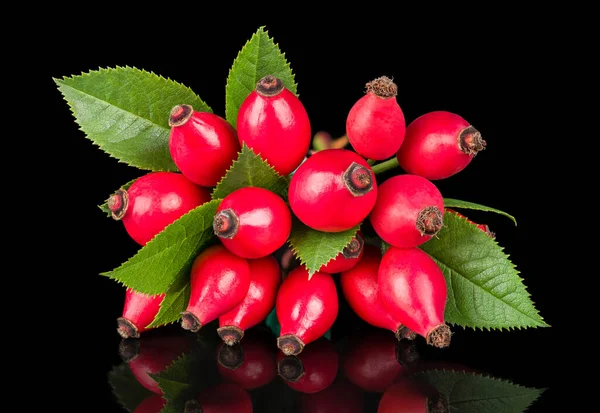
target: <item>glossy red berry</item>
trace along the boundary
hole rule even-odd
[[[379,402],[377,413],[449,413],[451,412],[447,398],[432,386],[424,382],[408,378],[404,378],[388,388],[383,394]]]
[[[388,77],[382,76],[366,84],[366,94],[356,101],[349,111],[346,122],[346,133],[350,143],[357,153],[367,158],[375,160],[383,160],[395,155],[403,143],[406,131],[406,124],[403,112],[397,101],[397,85]]]
[[[349,244],[333,259],[319,269],[319,272],[330,273],[328,274],[340,273],[348,270],[354,267],[358,263],[359,263],[363,255],[365,243],[364,238],[361,231],[358,231],[355,237],[353,237]]]
[[[380,185],[377,201],[369,217],[375,232],[388,244],[401,248],[409,248],[419,246],[430,239],[439,232],[443,225],[444,204],[442,195],[437,187],[430,181],[417,175],[404,174],[394,176],[388,179]]]
[[[278,374],[291,388],[301,393],[314,393],[322,391],[330,386],[334,381],[338,373],[339,361],[339,357],[335,348],[331,342],[325,338],[321,337],[309,346],[299,355],[286,355],[280,351],[277,356]]]
[[[181,327],[194,332],[198,331],[202,326],[216,319],[221,315],[231,310],[241,303],[248,291],[250,283],[250,267],[247,260],[234,254],[221,245],[217,244],[204,249],[193,261],[190,274],[190,297],[186,309],[182,314]]]
[[[166,400],[162,396],[154,394],[147,397],[141,402],[138,405],[132,413],[159,413],[166,404]]]
[[[140,293],[128,287],[125,293],[125,299],[121,317],[117,318],[117,330],[121,337],[126,338],[139,338],[141,333],[147,331],[149,326],[152,322],[158,313],[165,294],[151,295]]]
[[[411,331],[403,326],[401,322],[392,316],[390,312],[384,306],[379,297],[378,286],[378,272],[381,259],[381,254],[380,249],[372,245],[367,244],[364,247],[363,255],[359,263],[350,269],[341,273],[340,278],[342,291],[350,307],[359,317],[370,325],[392,331],[398,340],[404,338],[411,339],[415,339],[415,334]]]
[[[410,367],[418,361],[418,354],[416,350],[414,341],[405,341],[399,342],[389,331],[377,330],[353,338],[344,354],[342,365],[343,372],[350,382],[367,392],[383,392],[400,377],[408,375],[411,371]]]
[[[374,207],[378,194],[377,184],[374,173],[366,161],[359,155],[352,151],[344,149],[328,149],[317,152],[308,158],[296,171],[291,178],[288,195],[289,204],[294,214],[306,225],[318,231],[331,232],[338,232],[347,230],[361,223],[368,215]]]
[[[244,335],[244,331],[252,327],[257,325],[265,319],[275,306],[276,295],[282,278],[279,264],[272,254],[261,258],[248,260],[250,271],[250,285],[246,295],[242,302],[233,309],[219,317],[219,327],[217,331],[219,335],[226,344],[232,345],[240,341]]]
[[[488,225],[486,224],[479,224],[471,220],[467,217],[460,213],[450,208],[445,208],[445,212],[449,212],[454,214],[464,219],[468,222],[476,226],[490,237],[495,240],[495,233],[491,231]]]
[[[127,232],[138,244],[144,245],[167,226],[194,208],[210,201],[210,192],[206,189],[195,184],[180,173],[172,172],[151,172],[136,179],[128,189],[120,189],[108,199],[107,203],[114,219],[122,221]]]
[[[276,300],[276,314],[281,328],[277,343],[278,347],[285,355],[296,355],[302,352],[305,346],[323,336],[332,326],[338,314],[338,298],[335,283],[331,275],[325,273],[315,272],[310,279],[305,266],[300,266],[289,272],[279,289]]]
[[[288,89],[284,86],[281,80],[271,75],[268,75],[259,80],[254,91],[249,94],[240,106],[237,117],[236,127],[240,144],[245,144],[264,159],[278,172],[282,175],[288,175],[298,167],[303,160],[309,149],[312,137],[309,117],[301,101]]]
[[[397,153],[397,158],[400,166],[408,173],[422,176],[430,180],[437,180],[447,178],[456,174],[464,169],[481,150],[485,149],[486,143],[482,138],[480,132],[459,115],[446,111],[434,111],[419,116],[408,125],[404,141]]]
[[[184,413],[253,413],[252,401],[248,392],[236,384],[230,383],[220,383],[208,387],[201,391],[196,398],[187,401],[184,408]]]
[[[361,390],[347,380],[340,379],[324,390],[316,393],[302,393],[300,396],[300,413],[365,413],[365,395]]]
[[[219,182],[238,155],[240,147],[236,131],[232,125],[220,116],[207,112],[195,111],[191,105],[183,104],[172,108],[169,119],[170,132],[169,139],[169,149],[171,157],[181,173],[193,182],[204,187],[213,187]]]
[[[266,189],[258,187],[244,187],[234,191],[225,197],[219,205],[216,212],[213,223],[214,232],[219,238],[221,242],[228,250],[241,257],[252,259],[261,258],[273,253],[285,244],[291,232],[292,220],[291,211],[282,198],[276,194]]]
[[[451,332],[444,320],[444,313],[447,297],[447,288],[444,276],[437,263],[425,252],[418,248],[402,248],[390,247],[383,255],[378,274],[379,289],[382,302],[391,314],[409,328],[418,334],[426,338],[427,343],[436,347],[446,347],[450,344]]]

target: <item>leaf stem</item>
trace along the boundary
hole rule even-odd
[[[376,163],[376,160],[371,159],[367,159],[367,163],[372,166]]]
[[[379,174],[397,167],[399,166],[399,164],[396,156],[386,161],[373,166],[372,169],[375,175]]]

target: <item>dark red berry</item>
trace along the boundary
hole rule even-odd
[[[213,113],[196,111],[188,104],[174,106],[170,113],[169,122],[171,129],[169,137],[169,148],[171,157],[181,173],[193,182],[204,187],[213,187],[219,182],[238,155],[240,147],[236,131],[225,119]]]
[[[440,348],[446,347],[450,344],[451,332],[444,320],[444,313],[447,297],[447,288],[444,276],[437,263],[425,252],[418,248],[402,248],[390,247],[383,255],[378,274],[379,289],[382,302],[391,314],[407,327],[425,338],[428,344]]]
[[[331,385],[322,391],[314,393],[302,393],[300,397],[300,413],[365,413],[365,395],[360,389],[346,380],[342,379],[338,379]]]
[[[481,150],[485,149],[487,143],[482,138],[480,132],[468,123],[465,119],[458,115],[447,111],[434,111],[419,116],[408,125],[404,141],[397,153],[397,158],[400,166],[408,173],[422,176],[430,180],[437,180],[447,178],[456,174],[464,169]]]
[[[278,374],[291,388],[301,393],[314,393],[322,391],[331,385],[337,376],[339,360],[338,354],[335,348],[331,342],[325,338],[321,337],[309,346],[299,355],[286,355],[282,352],[278,353],[277,358]]]
[[[219,327],[217,331],[219,335],[226,344],[232,345],[240,341],[244,335],[245,330],[257,325],[265,319],[275,306],[275,302],[278,289],[281,282],[281,271],[278,261],[271,255],[261,258],[248,260],[250,271],[250,285],[246,296],[241,303],[233,309],[219,317]]]
[[[331,275],[325,273],[315,272],[309,280],[308,272],[304,266],[300,266],[289,272],[279,289],[276,300],[276,314],[281,327],[279,336],[276,343],[285,355],[296,355],[302,352],[305,346],[323,336],[332,326],[338,314],[338,298],[335,283]]]
[[[128,189],[120,189],[108,199],[107,203],[114,219],[122,221],[127,232],[138,244],[144,245],[167,226],[194,208],[211,200],[210,193],[207,189],[195,184],[180,173],[172,172],[151,172],[136,179]]]
[[[138,405],[132,413],[159,413],[162,409],[166,403],[166,400],[160,395],[154,394],[147,397],[141,402]]]
[[[230,383],[219,383],[208,387],[201,391],[196,398],[187,401],[184,408],[184,413],[253,413],[252,402],[248,392],[236,384]]]
[[[255,90],[248,95],[241,105],[238,112],[236,127],[240,144],[245,144],[264,159],[278,172],[282,175],[288,175],[298,167],[303,160],[309,149],[311,141],[311,128],[308,115],[301,101],[288,89],[283,84],[281,80],[271,75],[267,75],[258,82]]]
[[[190,274],[190,297],[186,309],[182,314],[181,327],[194,332],[198,331],[202,326],[216,319],[236,307],[245,297],[248,291],[250,283],[250,267],[247,260],[234,254],[218,243],[207,248],[198,255],[193,262]]]
[[[397,85],[388,77],[382,76],[366,84],[366,93],[353,105],[348,114],[346,122],[346,133],[350,143],[357,153],[367,158],[375,160],[384,160],[395,154],[402,145],[406,131],[406,126],[404,114],[397,101]]]
[[[373,171],[366,161],[359,155],[352,151],[344,149],[326,149],[318,152],[311,156],[296,170],[291,179],[288,196],[290,206],[294,214],[306,225],[318,231],[331,232],[338,232],[347,230],[361,223],[368,215],[374,207],[378,194],[377,183]]]
[[[121,337],[126,338],[139,338],[141,333],[148,330],[148,325],[151,324],[158,313],[165,294],[151,295],[144,294],[137,292],[130,288],[126,288],[125,299],[121,317],[117,318],[117,330]]]
[[[449,403],[446,397],[429,384],[424,382],[408,378],[403,378],[388,388],[383,394],[379,402],[377,413],[450,413]]]
[[[479,224],[471,220],[467,217],[460,213],[450,208],[445,208],[445,212],[450,212],[464,219],[468,222],[476,226],[490,237],[495,240],[495,233],[491,231],[488,225],[486,224]]]
[[[290,209],[282,198],[276,194],[266,189],[258,187],[243,187],[227,195],[218,206],[213,223],[214,232],[226,248],[240,257],[252,259],[261,258],[273,253],[285,244],[291,232],[292,219]]]
[[[369,217],[375,232],[388,244],[401,248],[409,248],[419,246],[437,234],[443,225],[444,201],[439,189],[430,181],[417,175],[404,174],[393,176],[380,185],[377,201]]]
[[[348,270],[354,267],[358,263],[359,263],[363,255],[364,247],[364,238],[361,231],[358,231],[355,237],[353,237],[349,244],[333,259],[319,269],[319,272],[330,273],[328,274],[340,273]]]
[[[378,272],[381,259],[381,254],[380,249],[372,245],[368,244],[364,246],[364,252],[360,262],[352,268],[341,273],[340,279],[342,291],[351,309],[362,319],[370,325],[392,331],[398,340],[403,338],[414,339],[414,333],[409,330],[398,320],[394,318],[380,300],[378,290]]]

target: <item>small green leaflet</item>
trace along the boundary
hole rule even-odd
[[[190,286],[189,277],[185,276],[178,276],[178,278],[171,284],[167,290],[166,295],[160,305],[159,311],[152,322],[146,327],[151,328],[161,326],[175,322],[181,319],[181,313],[186,309],[189,299],[191,290]]]
[[[497,209],[482,205],[466,201],[459,200],[448,198],[444,198],[444,206],[450,208],[458,208],[471,209],[492,212],[505,216],[512,220],[516,225],[517,223],[515,217],[507,213]]]
[[[501,247],[494,240],[465,219],[455,214],[444,214],[444,226],[437,236],[424,243],[421,248],[437,262],[445,275],[448,293],[445,315],[447,323],[473,328],[492,329],[538,327],[548,327],[535,308],[518,272]]]
[[[168,120],[171,109],[178,104],[190,104],[198,111],[213,112],[192,90],[176,82],[146,71],[130,67],[116,67],[89,72],[85,74],[54,80],[71,109],[77,124],[90,140],[108,154],[121,162],[140,169],[158,171],[178,171],[169,153],[168,142],[170,131]]]
[[[348,230],[341,232],[332,233],[317,231],[305,225],[294,217],[292,231],[290,237],[289,242],[295,255],[299,258],[300,262],[305,265],[309,273],[309,277],[319,270],[322,265],[326,264],[335,257],[348,245],[359,229],[360,224]]]
[[[441,370],[433,370],[414,374],[415,379],[429,383],[447,398],[450,406],[450,411],[457,413],[524,413],[546,389],[529,388],[514,384],[509,381],[473,373]]]
[[[297,86],[294,81],[294,75],[284,55],[268,34],[264,27],[260,27],[239,52],[230,69],[226,85],[226,119],[236,128],[238,110],[245,99],[255,88],[258,81],[263,77],[270,74],[280,79],[288,90],[296,94]]]
[[[240,152],[225,175],[213,190],[212,195],[212,199],[223,198],[232,192],[243,187],[251,186],[265,188],[279,195],[285,200],[287,200],[287,191],[289,184],[289,178],[280,175],[265,161],[244,143]]]
[[[197,207],[173,222],[143,247],[131,258],[116,269],[101,274],[117,281],[128,287],[145,294],[154,295],[167,292],[168,288],[180,277],[186,277],[197,254],[214,239],[212,224],[216,209],[221,200],[216,199]]]
[[[99,208],[110,218],[112,217],[112,213],[108,207],[108,197],[103,204],[99,205]],[[125,184],[120,187],[121,188],[125,190],[127,190],[133,183],[138,178],[134,178]]]
[[[133,412],[139,404],[148,397],[154,394],[149,390],[142,386],[132,372],[127,363],[122,363],[113,367],[108,373],[108,382],[116,399],[124,408],[130,412]]]

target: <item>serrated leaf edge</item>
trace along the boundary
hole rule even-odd
[[[467,209],[472,210],[476,210],[484,212],[491,212],[500,215],[504,216],[510,219],[514,222],[515,226],[517,226],[516,218],[512,215],[504,211],[484,205],[475,203],[473,202],[460,200],[452,198],[444,198],[444,206],[450,208]],[[462,206],[450,205],[446,205],[446,200],[453,201],[464,202],[468,202],[475,205],[471,206],[467,206],[461,205]]]

